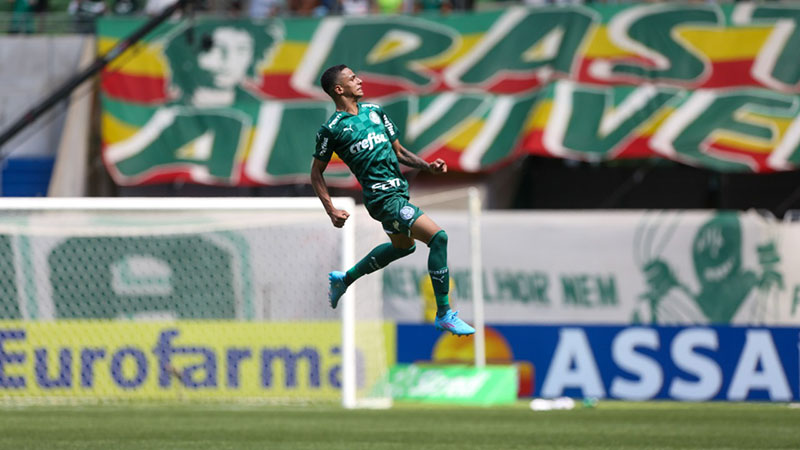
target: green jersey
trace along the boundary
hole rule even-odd
[[[359,102],[356,116],[344,111],[336,111],[320,129],[316,137],[316,149],[313,157],[326,162],[330,161],[333,151],[346,164],[362,186],[365,204],[369,206],[379,204],[388,197],[399,195],[408,199],[408,184],[400,169],[392,144],[398,137],[397,127],[378,105]]]

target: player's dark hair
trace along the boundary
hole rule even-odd
[[[330,67],[324,71],[320,79],[320,84],[322,88],[329,96],[334,97],[333,91],[333,87],[337,84],[340,74],[348,66],[341,64]]]

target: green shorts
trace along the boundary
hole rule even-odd
[[[384,231],[388,234],[399,234],[411,235],[411,227],[420,216],[424,214],[422,210],[408,201],[406,198],[399,196],[394,196],[377,203],[369,205],[365,205],[371,217],[378,221],[382,224]]]

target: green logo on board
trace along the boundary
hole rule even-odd
[[[757,322],[765,318],[771,294],[778,290],[783,290],[783,278],[778,269],[780,260],[775,241],[770,238],[760,244],[744,244],[742,225],[736,212],[722,212],[710,219],[698,229],[691,242],[690,258],[681,262],[673,251],[670,257],[662,256],[667,249],[679,244],[680,239],[676,237],[679,228],[678,217],[674,221],[662,220],[640,226],[636,233],[634,246],[647,287],[633,314],[633,321],[639,323],[677,324],[682,323],[731,323],[735,317],[740,316],[751,322]],[[689,274],[683,273],[677,267],[687,267],[686,262],[692,267],[697,288],[693,289],[685,282]],[[754,250],[757,254],[757,267],[749,268],[744,264],[746,253]]]

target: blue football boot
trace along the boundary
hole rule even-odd
[[[449,310],[441,317],[437,316],[434,322],[435,328],[440,331],[448,331],[453,334],[459,336],[471,335],[475,333],[475,329],[457,317],[458,311]]]
[[[336,308],[341,297],[345,293],[347,286],[344,281],[345,273],[338,271],[329,272],[329,291],[328,293],[330,306],[334,309]]]

